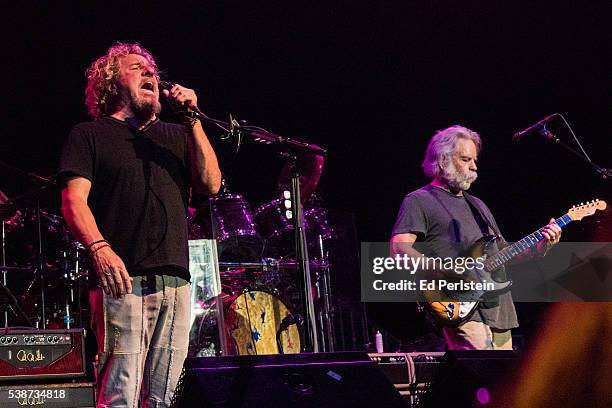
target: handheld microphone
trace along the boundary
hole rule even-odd
[[[175,84],[168,81],[159,81],[158,84],[160,91],[165,90],[166,90],[170,91],[171,89],[174,85]]]
[[[559,114],[555,113],[548,116],[527,128],[515,133],[512,138],[513,141],[518,141],[522,139],[527,135],[531,133],[538,133],[542,131],[545,127],[545,125],[555,116]]]
[[[183,103],[182,110],[185,112],[194,112],[198,115],[205,116],[196,105],[190,100],[185,100]],[[164,90],[170,91],[176,84],[168,81],[158,81],[158,85],[160,92]]]

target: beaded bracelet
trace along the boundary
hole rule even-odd
[[[88,249],[91,250],[91,247],[99,243],[103,243],[103,242],[108,244],[108,241],[104,239],[100,239],[92,242],[88,245],[87,246]]]

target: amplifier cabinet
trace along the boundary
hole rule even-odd
[[[95,393],[93,383],[67,383],[65,384],[33,384],[21,385],[13,384],[0,386],[0,407],[7,408],[17,407],[21,408],[31,406],[55,408],[84,408],[95,407]]]
[[[395,388],[411,408],[418,406],[421,398],[427,393],[443,364],[445,353],[441,352],[416,352],[414,353],[376,353],[368,354],[371,360],[376,362],[388,379],[393,383]]]
[[[24,379],[71,378],[81,377],[85,375],[84,329],[58,330],[27,330],[9,329],[0,331],[0,381],[20,381]]]

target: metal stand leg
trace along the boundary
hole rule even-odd
[[[291,196],[294,207],[294,224],[297,265],[299,273],[302,277],[301,285],[302,287],[304,319],[304,344],[301,351],[310,352],[319,352],[319,347],[318,336],[316,328],[316,320],[312,292],[312,285],[310,271],[310,266],[304,226],[300,191],[299,176],[294,166],[291,182]]]

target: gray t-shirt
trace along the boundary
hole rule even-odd
[[[404,199],[391,235],[410,233],[417,235],[417,243],[423,243],[427,249],[426,256],[447,257],[457,257],[483,236],[483,232],[476,220],[465,197],[455,195],[445,190],[432,185],[428,185],[408,194]],[[499,305],[488,308],[481,304],[477,312],[472,315],[471,320],[484,322],[493,328],[503,330],[518,327],[517,317],[510,292],[499,296]],[[472,204],[477,207],[486,224],[492,225],[496,231],[491,230],[488,225],[484,225],[490,235],[495,235],[499,229],[492,214],[486,205],[479,199],[470,195]]]

